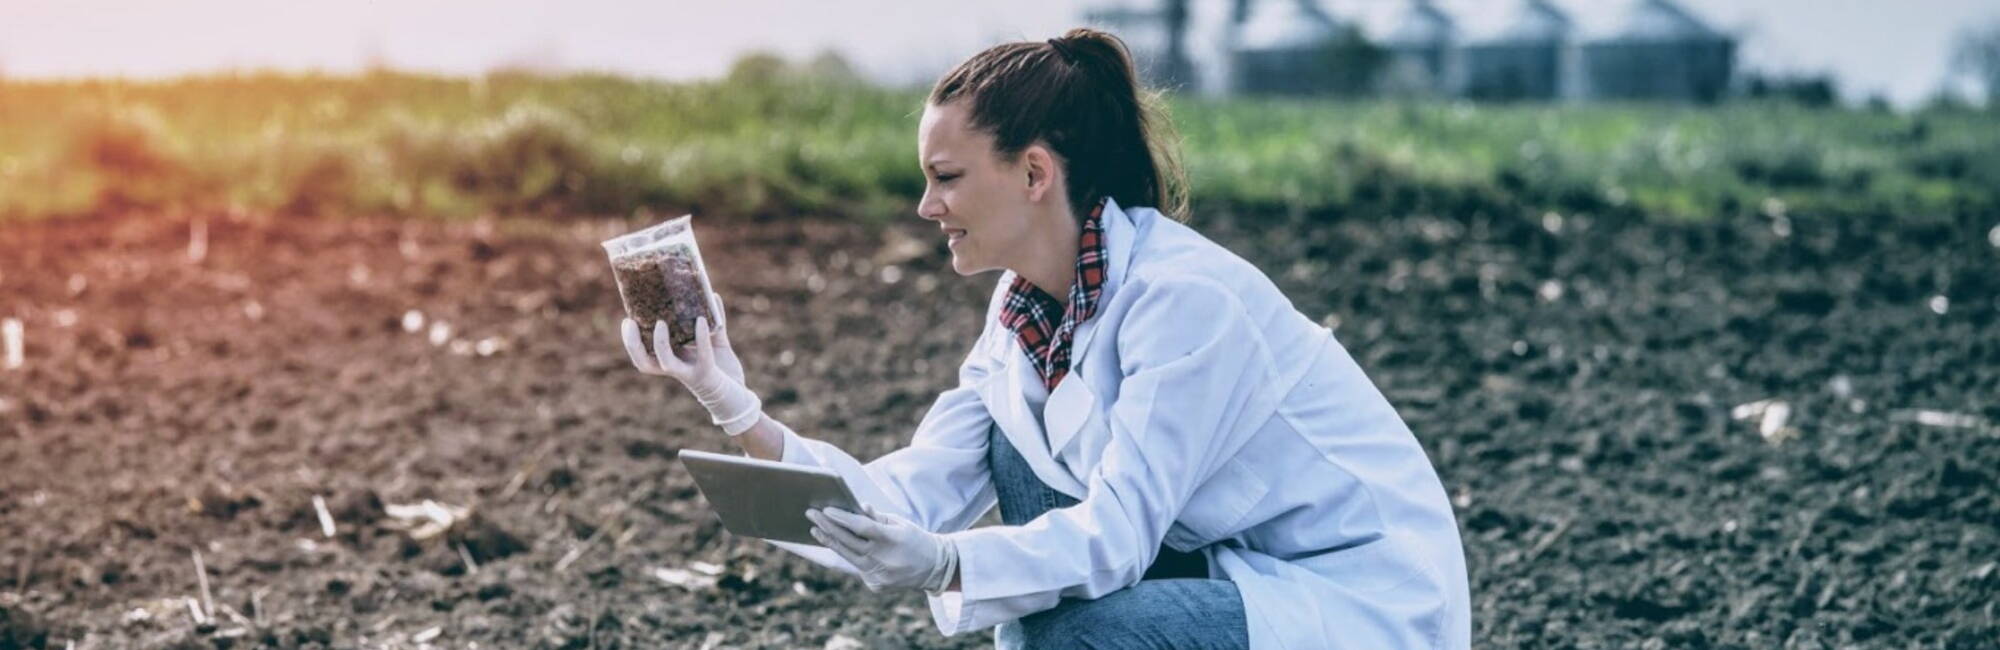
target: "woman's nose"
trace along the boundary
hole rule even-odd
[[[936,197],[931,191],[926,190],[917,207],[917,212],[920,217],[929,220],[936,220],[942,217],[945,211],[942,201]]]

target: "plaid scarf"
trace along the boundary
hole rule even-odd
[[[1008,290],[999,317],[1001,324],[1012,330],[1049,390],[1053,390],[1067,373],[1071,356],[1071,344],[1075,327],[1095,315],[1104,280],[1106,253],[1104,249],[1102,215],[1105,203],[1100,201],[1081,225],[1075,279],[1069,290],[1069,301],[1067,307],[1045,291],[1017,275]]]

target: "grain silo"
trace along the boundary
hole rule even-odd
[[[1508,24],[1497,34],[1467,46],[1463,52],[1464,79],[1462,94],[1473,99],[1495,101],[1550,100],[1569,96],[1573,66],[1569,63],[1575,53],[1571,44],[1574,26],[1568,15],[1547,0],[1528,0]]]
[[[1382,78],[1382,90],[1391,94],[1416,95],[1437,95],[1455,92],[1458,84],[1457,30],[1454,20],[1429,0],[1414,0],[1400,15],[1381,42],[1388,56]]]
[[[1729,84],[1735,46],[1734,38],[1713,29],[1670,0],[1640,0],[1622,27],[1613,35],[1586,44],[1583,49],[1586,92],[1593,99],[1713,102],[1721,97]]]
[[[1246,93],[1360,95],[1370,90],[1383,60],[1382,50],[1364,39],[1354,26],[1332,17],[1313,0],[1259,0],[1251,4],[1235,35],[1231,77],[1237,91]]]

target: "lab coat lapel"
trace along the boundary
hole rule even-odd
[[[1039,478],[1050,487],[1080,500],[1084,495],[1084,485],[1057,464],[1051,454],[1049,442],[1041,424],[1027,403],[1028,391],[1044,391],[1040,377],[1023,350],[1010,342],[1003,357],[1003,367],[983,379],[977,391],[994,421]]]
[[[1085,379],[1073,372],[1060,382],[1047,401],[1045,407],[1045,419],[1051,454],[1058,458],[1063,457],[1065,450],[1090,419],[1097,407],[1096,395]]]
[[[1078,325],[1073,337],[1070,365],[1067,375],[1050,396],[1045,407],[1045,417],[1050,453],[1060,459],[1070,444],[1099,408],[1097,391],[1090,386],[1090,378],[1084,376],[1082,362],[1090,353],[1095,334],[1110,317],[1105,308],[1110,302],[1128,270],[1137,232],[1132,216],[1120,207],[1114,199],[1107,198],[1104,212],[1100,215],[1104,228],[1106,263],[1106,275],[1098,301],[1098,314]]]
[[[1070,374],[1074,375],[1082,365],[1081,361],[1089,353],[1094,335],[1106,319],[1103,315],[1105,305],[1109,304],[1127,272],[1134,247],[1137,230],[1131,216],[1112,199],[1107,197],[1105,209],[1101,216],[1103,222],[1106,258],[1106,274],[1098,302],[1098,315],[1078,325],[1072,339]]]

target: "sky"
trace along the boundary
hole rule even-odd
[[[471,75],[501,66],[610,71],[655,78],[684,79],[719,75],[739,54],[756,48],[799,58],[835,49],[877,80],[921,84],[950,64],[994,42],[1049,37],[1081,22],[1080,3],[1052,0],[969,2],[894,0],[566,0],[0,0],[0,75],[21,78],[107,76],[155,78],[210,71],[261,69],[356,71],[376,61],[404,69]],[[1965,26],[2000,21],[2000,3],[1993,0],[1682,0],[1683,5],[1714,26],[1742,37],[1741,62],[1746,69],[1835,74],[1849,100],[1882,95],[1905,107],[1929,98],[1946,76],[1951,41]],[[1615,23],[1630,3],[1626,0],[1556,0],[1586,25]],[[1440,0],[1438,4],[1474,23],[1490,23],[1513,10],[1515,0]],[[1403,0],[1323,0],[1335,14],[1378,15],[1401,8]],[[1229,0],[1191,0],[1217,9]]]

